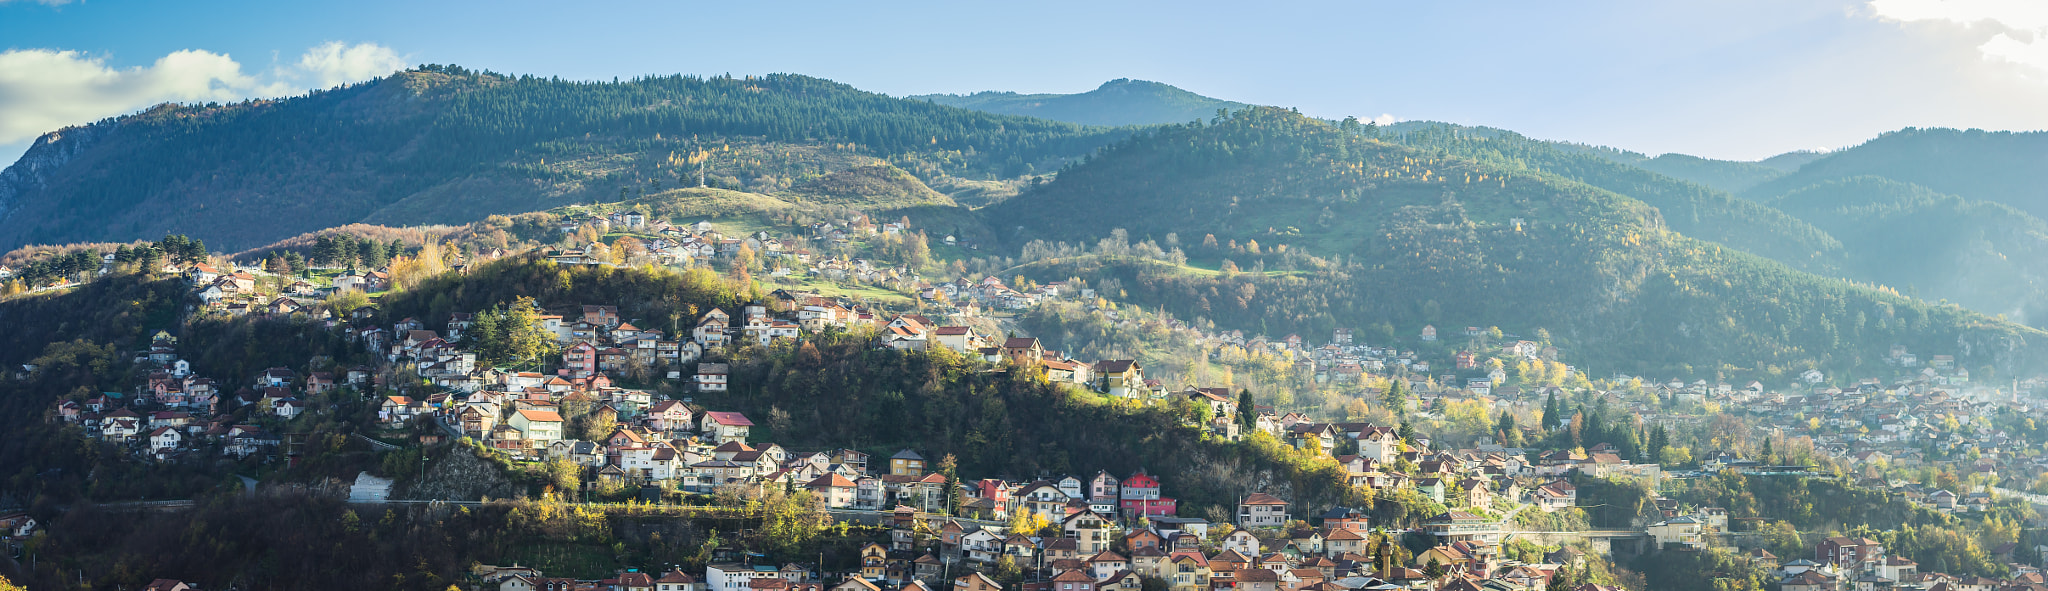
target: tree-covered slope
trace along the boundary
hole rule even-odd
[[[1020,94],[1013,92],[987,91],[964,95],[942,94],[911,96],[910,99],[998,114],[1028,116],[1088,125],[1118,126],[1181,123],[1213,116],[1218,109],[1237,111],[1250,105],[1207,97],[1163,83],[1118,78],[1105,83],[1095,90],[1073,94]]]
[[[1120,132],[1044,120],[1002,116],[858,91],[846,85],[795,75],[737,78],[660,77],[608,83],[508,76],[433,65],[370,82],[291,98],[225,105],[161,106],[145,112],[48,134],[0,178],[0,248],[23,244],[132,239],[180,231],[233,250],[317,229],[361,221],[392,225],[465,222],[496,213],[527,211],[695,184],[701,166],[713,186],[767,193],[787,190],[802,176],[826,174],[895,157],[935,173],[981,178],[1015,175],[1090,151]]]
[[[1673,153],[1639,160],[1628,164],[1670,177],[1703,185],[1722,192],[1736,193],[1784,174],[1786,172],[1759,163],[1711,159]]]
[[[1541,327],[1574,344],[1578,361],[1637,372],[1729,369],[1770,373],[1803,366],[1848,367],[1875,363],[1894,341],[1944,351],[1972,342],[1972,362],[2003,366],[2033,362],[2043,333],[1959,309],[1925,304],[1879,290],[1797,271],[1771,260],[1671,233],[1664,225],[1672,217],[1637,200],[1547,172],[1383,143],[1278,110],[1251,110],[1210,125],[1168,127],[1120,143],[1044,186],[984,211],[996,231],[1011,240],[1094,241],[1121,227],[1134,239],[1175,240],[1197,261],[1269,271],[1234,275],[1140,272],[1120,263],[1042,271],[1048,279],[1114,273],[1138,302],[1264,334],[1311,333],[1387,322],[1406,335],[1424,325],[1498,325],[1529,331]],[[1305,250],[1328,260],[1312,261],[1298,255]]]
[[[1668,226],[1687,235],[1779,261],[1799,269],[1826,274],[1837,273],[1842,252],[1840,242],[1806,222],[1763,205],[1737,198],[1703,184],[1659,173],[1650,162],[1663,159],[1642,158],[1639,154],[1606,148],[1533,140],[1512,132],[1492,130],[1488,133],[1469,133],[1469,129],[1445,126],[1415,128],[1394,138],[1404,145],[1427,148],[1504,167],[1540,170],[1639,200],[1658,209]]]
[[[2048,217],[2048,132],[1994,132],[1979,130],[1931,129],[1910,128],[1885,134],[1853,148],[1834,152],[1804,165],[1796,172],[1753,187],[1744,194],[1761,201],[1819,183],[1861,176],[1876,176],[1919,185],[1940,193],[2009,205],[2037,217]]]
[[[2048,323],[2048,223],[2010,206],[1937,193],[1919,186],[1876,177],[1854,177],[1797,189],[1770,204],[1814,223],[1845,242],[1850,275],[1928,297],[1944,298],[1987,313],[2000,314],[2038,326]]]

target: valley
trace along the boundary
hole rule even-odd
[[[578,82],[435,65],[288,99],[160,107],[47,135],[0,178],[0,358],[0,520],[13,560],[0,570],[37,588],[752,589],[791,591],[1211,591],[1728,589],[1818,591],[1882,579],[1889,590],[2039,586],[2044,405],[2043,225],[2027,198],[2032,135],[1907,129],[1846,150],[1740,162],[1535,140],[1508,130],[1425,122],[1328,121],[1123,78],[1078,95],[928,95],[899,99],[801,75],[656,77]],[[1964,165],[1927,153],[1999,153]]]

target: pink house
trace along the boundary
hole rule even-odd
[[[579,378],[590,376],[596,373],[599,355],[596,347],[588,342],[578,342],[563,351],[563,366],[561,370],[562,375]]]

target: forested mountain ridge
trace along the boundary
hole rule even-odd
[[[1641,165],[1653,159],[1637,159],[1632,165],[1630,153],[1612,149],[1534,140],[1513,132],[1493,130],[1489,133],[1468,133],[1466,129],[1443,125],[1414,127],[1394,138],[1403,145],[1435,150],[1508,168],[1542,171],[1636,199],[1657,208],[1666,224],[1682,233],[1776,260],[1801,270],[1834,275],[1840,267],[1841,243],[1804,221],[1766,206],[1734,197],[1705,185],[1670,176]]]
[[[2008,205],[1941,194],[1920,186],[1866,175],[1797,189],[1771,202],[1777,208],[1812,222],[1845,242],[1847,273],[1912,293],[1950,299],[1970,308],[2038,325],[2048,319],[2048,223]]]
[[[1163,83],[1139,80],[1119,79],[1109,81],[1092,91],[1073,94],[1021,94],[1013,92],[987,91],[964,95],[944,94],[920,95],[906,98],[998,114],[1030,116],[1088,125],[1122,126],[1179,123],[1210,117],[1219,109],[1233,111],[1252,106],[1242,103],[1207,97]]]
[[[789,191],[804,179],[889,160],[921,174],[1007,179],[1085,153],[1125,132],[1036,119],[1002,116],[862,92],[842,84],[796,75],[737,78],[673,76],[604,83],[492,74],[447,66],[428,66],[373,81],[290,98],[224,105],[166,106],[48,135],[0,177],[0,248],[32,243],[126,240],[180,231],[229,249],[244,248],[308,231],[362,221],[393,224],[462,223],[492,214],[530,211],[696,183],[701,166],[710,185],[768,193]]]
[[[1862,176],[1875,176],[1922,186],[1934,191],[1971,200],[2003,203],[2040,218],[2048,218],[2048,165],[2048,132],[2018,132],[1927,128],[1910,128],[1885,134],[1852,148],[1834,152],[1804,165],[1795,172],[1758,185],[1744,192],[1745,197],[1763,201],[1823,182]]]
[[[1313,333],[1385,322],[1406,335],[1424,325],[1496,324],[1528,332],[1541,327],[1575,347],[1576,361],[1635,372],[1736,370],[1774,373],[1805,366],[1848,368],[1877,363],[1892,343],[1947,349],[1971,342],[1971,362],[2005,367],[2038,361],[2048,333],[1838,280],[1802,273],[1779,263],[1669,232],[1657,207],[1555,174],[1377,141],[1277,109],[1254,109],[1202,125],[1167,126],[1122,142],[1037,189],[985,210],[997,233],[1019,243],[1035,240],[1088,242],[1124,229],[1131,239],[1181,246],[1189,257],[1225,268],[1220,276],[1150,271],[1112,260],[1090,265],[1064,258],[1032,273],[1046,278],[1116,276],[1135,302],[1264,334]],[[1248,267],[1279,274],[1228,272]]]

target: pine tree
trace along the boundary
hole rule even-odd
[[[1547,397],[1540,421],[1540,426],[1547,432],[1554,431],[1560,427],[1561,422],[1558,413],[1558,402],[1556,396],[1556,390],[1551,390]]]
[[[1406,403],[1409,397],[1407,381],[1397,377],[1383,394],[1383,402],[1388,410],[1397,414],[1404,414],[1406,409]]]
[[[1248,431],[1256,428],[1257,422],[1257,414],[1252,395],[1248,389],[1242,389],[1239,395],[1237,405],[1237,419],[1241,427]]]

